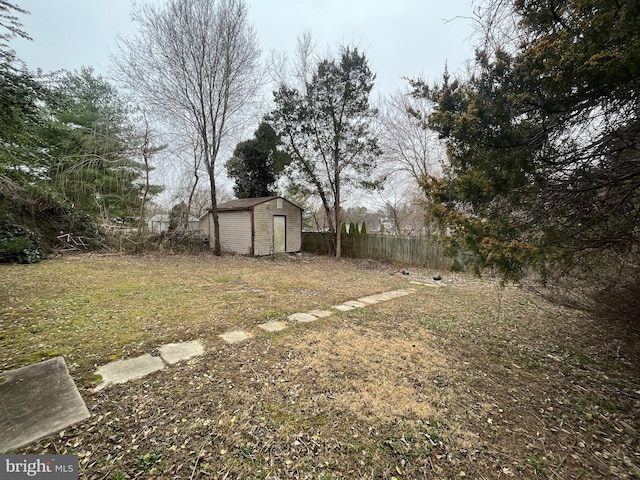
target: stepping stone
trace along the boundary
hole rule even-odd
[[[0,373],[0,452],[16,449],[59,431],[73,424],[89,418],[90,414],[69,373],[63,357],[56,357],[46,361]]]
[[[344,304],[340,304],[342,305],[336,305],[331,308],[333,308],[343,312],[352,310],[356,308],[356,307],[351,306]]]
[[[194,341],[186,342],[172,343],[161,346],[159,349],[160,354],[163,360],[169,364],[174,364],[180,361],[189,359],[193,357],[202,355],[204,353],[204,349],[199,340],[192,340]]]
[[[400,289],[398,290],[391,291],[384,293],[391,299],[397,298],[408,295],[412,293],[414,293],[410,290],[404,289]]]
[[[357,299],[357,301],[368,305],[380,303],[378,302],[380,301],[373,298],[370,296],[366,297],[364,297]]]
[[[308,312],[309,314],[314,316],[318,318],[325,318],[332,315],[332,312],[327,310],[313,310]]]
[[[230,331],[232,332],[227,332],[223,334],[219,335],[223,340],[230,344],[237,344],[249,339],[254,336],[244,331]]]
[[[391,295],[389,295],[389,292],[383,292],[385,293],[381,293],[369,296],[368,298],[371,299],[375,300],[377,302],[386,301],[390,300],[395,297]]]
[[[353,300],[355,301],[350,301],[344,302],[344,306],[345,305],[356,308],[362,308],[366,306],[366,304],[362,302]]]
[[[305,323],[312,322],[318,319],[319,318],[315,316],[307,313],[296,313],[289,315],[287,318],[292,321],[295,321]]]
[[[141,378],[153,372],[163,369],[165,365],[160,357],[155,357],[149,354],[146,354],[139,357],[111,362],[98,368],[96,374],[102,376],[102,382],[93,391],[98,391],[110,385],[126,383],[128,381]]]
[[[288,327],[285,323],[277,321],[271,321],[256,325],[262,329],[269,332],[275,332],[280,331]]]
[[[439,288],[444,287],[447,285],[442,283],[437,283],[421,282],[413,281],[409,283],[411,283],[417,285],[425,286],[435,288]]]

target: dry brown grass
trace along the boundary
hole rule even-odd
[[[169,340],[199,338],[208,346],[206,355],[138,380],[95,393],[80,387],[92,418],[17,453],[74,453],[80,456],[81,479],[157,478],[217,479],[540,478],[567,479],[640,478],[640,357],[637,339],[571,311],[556,307],[519,288],[499,288],[496,281],[461,276],[445,278],[452,285],[439,289],[416,286],[412,295],[334,315],[310,324],[299,324],[272,335],[257,330],[255,339],[240,345],[225,345],[216,335],[230,327],[252,328],[267,317],[331,305],[378,292],[407,287],[407,281],[387,267],[376,269],[358,268],[360,263],[317,257],[278,260],[196,257],[60,259],[36,268],[0,267],[2,285],[16,285],[16,291],[3,294],[3,332],[1,360],[4,367],[25,361],[13,358],[15,344],[27,355],[43,345],[68,345],[76,379],[89,376],[95,360],[107,360],[114,350],[119,356],[139,354]],[[104,319],[98,329],[121,329],[137,341],[132,345],[89,340],[92,330],[66,331],[66,341],[27,331],[68,322],[61,309],[57,315],[47,314],[59,283],[67,285],[60,299],[75,313],[67,314],[82,326],[84,316],[100,315],[107,304],[93,299],[74,310],[74,298],[98,298],[103,288],[116,297],[122,316],[112,323]],[[163,309],[146,315],[139,306],[143,298],[156,299],[169,298]],[[26,293],[37,309],[27,309]],[[161,292],[147,292],[152,284]]]

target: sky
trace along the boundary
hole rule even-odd
[[[372,97],[373,101],[398,90],[407,90],[408,84],[405,78],[423,78],[430,82],[439,81],[446,63],[450,73],[464,73],[466,64],[474,56],[471,37],[472,0],[246,0],[249,6],[249,18],[256,31],[265,62],[273,51],[293,57],[297,38],[308,30],[311,34],[320,55],[330,51],[335,53],[340,45],[356,46],[365,53],[371,70],[377,75]],[[83,66],[92,66],[97,73],[108,77],[112,56],[118,55],[117,36],[128,38],[136,33],[136,24],[131,21],[132,0],[14,0],[18,5],[29,11],[30,15],[20,15],[20,21],[32,40],[15,39],[10,43],[17,55],[32,71],[78,70]],[[163,176],[160,182],[166,185],[163,203],[172,202],[173,194],[182,187],[169,188],[168,184],[175,184],[176,171],[159,168],[155,174]],[[234,143],[225,147],[232,152]],[[138,0],[159,2],[163,0]]]
[[[376,93],[384,95],[408,85],[403,77],[423,77],[430,81],[439,80],[446,62],[450,72],[463,71],[467,61],[474,57],[470,39],[472,6],[469,0],[248,0],[250,19],[256,30],[265,60],[272,50],[293,55],[297,37],[305,31],[310,31],[320,54],[329,50],[336,52],[338,45],[354,45],[365,52],[372,71],[377,74]],[[46,72],[64,69],[73,71],[83,66],[93,66],[98,73],[107,74],[112,56],[117,54],[116,36],[128,37],[135,32],[136,26],[130,19],[131,0],[17,0],[18,4],[31,13],[20,17],[24,28],[33,40],[16,39],[11,43],[18,56],[32,70],[39,68]]]

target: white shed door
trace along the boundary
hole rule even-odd
[[[284,252],[286,247],[286,216],[273,216],[273,233],[274,237],[273,241],[274,249],[274,253]]]

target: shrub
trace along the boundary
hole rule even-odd
[[[18,225],[10,224],[0,224],[0,263],[10,263],[14,262],[24,264],[36,263],[47,257],[41,250],[36,239],[34,234],[25,228]]]
[[[450,268],[450,271],[454,273],[458,273],[464,271],[464,268],[460,261],[456,258],[453,262]]]

